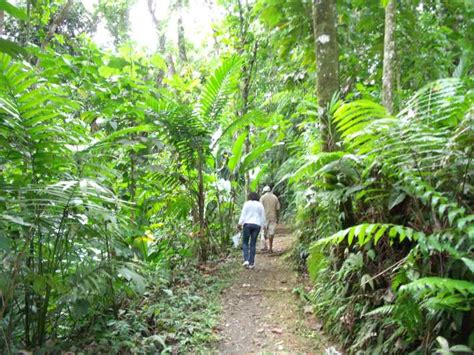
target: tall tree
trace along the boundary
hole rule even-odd
[[[107,29],[110,31],[114,39],[114,44],[117,46],[129,39],[130,22],[129,19],[129,10],[134,1],[135,0],[99,0],[96,12],[105,19]]]
[[[45,48],[49,42],[53,37],[58,27],[65,19],[71,6],[73,5],[73,1],[72,0],[68,0],[61,9],[54,17],[52,20],[51,24],[49,26],[48,31],[46,35],[41,44],[41,48]]]
[[[182,16],[183,2],[182,0],[178,0],[176,4],[177,9],[178,13],[178,21],[177,25],[178,37],[178,42],[179,58],[181,61],[186,62],[187,60],[186,48],[185,41],[185,35]]]
[[[161,21],[157,18],[156,13],[156,1],[154,0],[147,0],[148,10],[151,16],[154,27],[158,36],[158,51],[163,54],[165,52],[166,38],[166,25],[165,21]]]
[[[313,5],[313,17],[314,35],[316,51],[317,73],[317,94],[318,104],[321,114],[321,134],[323,142],[322,151],[332,151],[335,147],[335,130],[328,113],[328,107],[334,94],[339,90],[339,73],[337,32],[336,27],[336,0],[314,0]]]
[[[2,10],[0,10],[0,36],[3,35],[4,29],[3,30],[4,24],[4,11]]]
[[[165,57],[166,47],[166,30],[167,24],[165,20],[160,20],[156,15],[156,0],[148,0],[147,2],[149,14],[150,14],[156,33],[158,37],[158,52]],[[174,66],[174,62],[172,57],[169,53],[166,56],[166,60],[168,68],[168,75],[170,76],[174,75],[175,71]],[[163,70],[158,73],[156,80],[158,86],[161,86],[165,73]]]
[[[383,84],[382,98],[383,104],[389,113],[393,113],[393,96],[394,74],[395,46],[395,22],[396,0],[388,0],[385,9],[385,21],[384,44],[383,74],[382,82]]]

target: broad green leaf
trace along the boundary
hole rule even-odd
[[[228,163],[228,167],[231,172],[235,173],[238,166],[239,166],[240,160],[242,156],[244,148],[244,144],[247,137],[247,133],[245,132],[244,132],[237,138],[232,149],[232,155],[229,160]]]
[[[17,44],[11,41],[1,38],[0,39],[0,52],[10,55],[11,57],[15,57],[19,55],[26,55],[26,50]]]
[[[464,257],[461,258],[461,259],[472,273],[474,273],[474,260],[470,258]]]
[[[374,237],[374,244],[377,244],[380,239],[384,234],[388,226],[382,225],[377,231]]]
[[[1,218],[8,221],[12,222],[19,225],[26,226],[30,226],[32,225],[28,222],[24,221],[24,219],[18,216],[14,216],[10,215],[2,214],[0,217]]]
[[[129,269],[130,268],[123,267],[118,270],[121,275],[126,279],[129,281],[132,281],[135,286],[135,290],[139,293],[143,293],[145,290],[145,284],[143,276],[140,275],[134,271]]]
[[[158,69],[165,71],[167,70],[167,65],[165,60],[158,54],[154,54],[150,59],[151,64],[152,64]]]
[[[5,0],[0,0],[0,11],[4,11],[12,16],[24,21],[28,19],[26,12],[24,10],[17,7]]]
[[[116,75],[120,75],[121,73],[122,72],[118,69],[108,66],[101,66],[100,68],[99,66],[98,72],[101,76],[105,78],[109,78]]]
[[[11,247],[11,240],[6,236],[2,234],[0,234],[0,251],[6,251],[6,252],[10,251]]]
[[[394,208],[394,207],[398,205],[405,200],[406,196],[406,194],[402,192],[396,191],[390,195],[388,207],[390,210]]]
[[[274,146],[271,142],[267,142],[257,147],[252,149],[249,153],[244,156],[242,160],[242,169],[244,170],[248,170],[253,162],[260,158],[262,155]]]

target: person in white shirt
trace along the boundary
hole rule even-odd
[[[256,244],[258,235],[261,229],[265,224],[265,213],[264,208],[261,202],[260,203],[258,194],[254,192],[250,192],[248,196],[248,200],[244,203],[238,224],[239,230],[243,228],[242,248],[244,261],[243,266],[250,269],[253,269],[255,264]]]

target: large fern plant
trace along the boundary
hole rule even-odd
[[[200,98],[193,106],[181,104],[167,97],[162,98],[150,97],[147,104],[150,109],[160,137],[173,148],[177,159],[183,165],[181,171],[159,180],[176,186],[180,184],[190,191],[190,195],[194,203],[194,215],[195,222],[199,227],[197,232],[200,238],[200,259],[206,259],[208,251],[207,226],[205,218],[206,200],[204,185],[205,174],[209,171],[209,162],[213,162],[213,157],[211,153],[212,135],[219,126],[223,109],[228,104],[230,95],[236,86],[236,81],[241,62],[237,56],[226,59],[208,80],[202,91]]]
[[[430,311],[465,312],[471,310],[474,303],[474,260],[472,255],[474,242],[473,187],[472,147],[474,140],[474,94],[460,79],[444,79],[429,84],[412,97],[397,116],[389,116],[380,104],[364,100],[339,105],[334,113],[334,120],[345,147],[344,151],[333,153],[329,162],[325,154],[318,154],[302,166],[291,178],[298,179],[338,177],[337,181],[341,182],[341,176],[347,175],[347,169],[343,170],[344,162],[348,157],[355,156],[357,174],[344,189],[359,206],[380,206],[378,211],[359,212],[360,218],[369,219],[371,223],[358,224],[316,241],[312,248],[314,255],[321,255],[321,248],[331,244],[357,245],[364,248],[368,245],[375,246],[383,241],[398,245],[407,241],[411,249],[408,255],[380,274],[369,278],[373,280],[388,273],[394,275],[394,290],[398,290],[400,302],[408,295],[419,302],[422,307]],[[396,209],[402,209],[409,214],[408,225],[385,222],[381,217],[393,214]],[[440,268],[430,260],[436,255],[447,259]],[[317,269],[318,259],[313,267]],[[406,271],[417,270],[415,274]],[[390,308],[396,314],[402,314]]]
[[[50,334],[53,325],[65,318],[80,318],[86,315],[90,305],[100,301],[107,308],[114,302],[114,293],[129,281],[143,291],[143,281],[135,271],[136,266],[112,255],[126,253],[127,248],[123,242],[125,218],[117,212],[128,208],[104,183],[108,178],[99,171],[94,172],[95,180],[85,175],[89,159],[87,150],[79,149],[91,144],[86,127],[78,118],[80,104],[67,98],[61,87],[43,80],[36,70],[26,63],[14,61],[6,55],[0,55],[0,171],[0,261],[2,265],[0,272],[0,321],[6,345],[12,336],[12,328],[5,325],[22,318],[25,328],[16,335],[27,346],[41,346]]]

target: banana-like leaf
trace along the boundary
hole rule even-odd
[[[219,138],[225,137],[232,134],[237,130],[251,124],[258,125],[264,122],[268,119],[268,115],[261,111],[257,110],[252,110],[246,114],[238,117],[222,130],[222,132]]]
[[[16,57],[20,55],[26,55],[26,50],[22,47],[16,43],[2,38],[0,38],[0,53],[4,53],[12,57]]]
[[[5,0],[0,0],[0,11],[4,11],[12,16],[21,20],[26,21],[27,19],[27,15],[25,11],[13,5],[9,2]],[[0,47],[1,49],[1,44]]]
[[[253,149],[252,150],[252,151],[247,154],[242,158],[242,162],[240,168],[242,171],[246,171],[250,169],[251,165],[252,164],[258,159],[266,152],[275,146],[277,146],[270,142],[267,142]]]
[[[244,144],[246,140],[247,136],[247,132],[244,132],[237,138],[233,146],[232,151],[232,155],[229,160],[228,162],[228,166],[229,170],[233,173],[235,173],[239,165],[243,152],[244,148]]]

